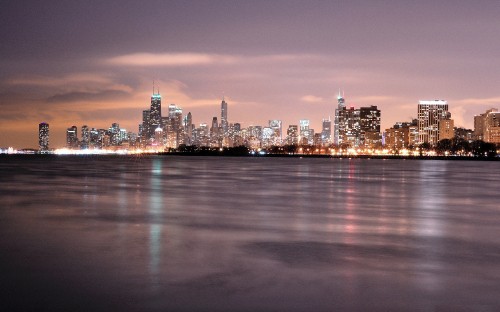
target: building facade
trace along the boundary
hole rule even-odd
[[[439,128],[440,120],[450,119],[451,115],[448,110],[448,105],[447,101],[443,100],[425,100],[419,101],[418,108],[418,134],[419,138],[418,140],[419,144],[428,143],[434,146],[440,139],[440,133]]]
[[[39,130],[38,134],[39,140],[39,150],[41,153],[49,151],[49,124],[47,123],[43,122],[39,124]]]

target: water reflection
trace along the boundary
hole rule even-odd
[[[162,158],[156,158],[151,161],[150,187],[149,196],[149,209],[148,213],[149,219],[149,246],[150,258],[149,269],[152,279],[152,285],[154,288],[159,283],[157,278],[160,271],[161,259],[161,252],[162,220],[163,210],[164,208],[163,201],[165,194],[163,194],[163,171]]]
[[[96,304],[88,308],[111,307],[107,310],[232,310],[343,310],[437,310],[442,307],[466,306],[470,311],[482,306],[498,308],[497,290],[500,286],[500,258],[498,193],[495,173],[496,163],[431,161],[393,161],[334,159],[212,158],[145,157],[140,159],[118,158],[77,159],[86,164],[78,169],[70,157],[41,163],[11,160],[0,164],[0,250],[10,251],[0,255],[0,272],[7,285],[18,283],[29,303],[44,299],[49,309],[57,307],[55,297],[64,289],[74,289],[76,298],[92,298]],[[80,306],[66,302],[67,311]],[[41,292],[46,284],[55,287]]]

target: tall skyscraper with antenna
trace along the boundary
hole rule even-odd
[[[337,108],[335,109],[334,126],[334,144],[339,145],[342,143],[342,132],[345,128],[345,120],[344,116],[345,106],[345,99],[339,88],[339,91],[337,99]]]
[[[159,127],[162,127],[161,103],[161,96],[159,93],[159,87],[157,92],[155,94],[155,90],[154,81],[153,83],[153,93],[151,97],[150,115],[149,122],[149,126],[150,126],[149,130],[150,138],[154,138],[155,134],[155,130]]]

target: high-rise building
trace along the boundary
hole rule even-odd
[[[158,127],[162,127],[161,101],[161,95],[158,93],[154,93],[151,97],[151,103],[149,115],[149,122],[150,138],[154,138],[155,136],[155,132]]]
[[[47,152],[49,149],[49,124],[44,122],[43,122],[39,124],[39,151],[42,153]]]
[[[120,132],[120,127],[118,123],[112,123],[112,125],[108,130],[110,138],[110,143],[112,146],[116,146],[120,145],[121,141]]]
[[[269,120],[269,128],[273,129],[272,130],[271,144],[274,145],[281,145],[282,141],[282,121],[280,120]]]
[[[474,134],[476,140],[482,140],[486,142],[493,143],[500,143],[500,113],[497,108],[493,108],[488,110],[484,113],[474,117]]]
[[[287,136],[286,141],[288,145],[297,145],[299,140],[299,130],[298,125],[289,125],[288,129],[287,130]]]
[[[326,146],[332,143],[331,140],[332,131],[331,130],[331,119],[329,118],[327,119],[323,119],[322,122],[321,142],[321,146],[322,145]]]
[[[184,117],[183,121],[183,125],[185,138],[184,140],[186,145],[190,145],[192,144],[193,130],[192,116],[191,112],[187,112],[189,113]]]
[[[90,147],[94,149],[103,147],[101,146],[101,142],[102,143],[100,139],[99,132],[97,129],[93,128],[90,131]]]
[[[380,130],[381,114],[380,110],[375,106],[371,106],[367,107],[360,107],[360,146],[372,148],[381,147],[382,145],[382,138]]]
[[[417,133],[417,126],[418,122],[415,118],[412,122],[398,122],[391,128],[385,130],[385,146],[389,148],[396,149],[407,148],[411,145],[415,145],[417,141],[418,137]]]
[[[454,120],[450,119],[444,119],[439,121],[439,140],[448,139],[453,139],[455,135],[454,130]]]
[[[78,144],[77,127],[75,126],[71,126],[73,127],[68,128],[66,132],[66,144],[67,148],[73,149],[77,149],[79,147]]]
[[[345,100],[339,89],[339,93],[337,99],[337,108],[335,109],[334,126],[334,143],[335,145],[339,145],[343,143],[342,141],[342,137],[345,130],[345,118],[344,114],[345,108]]]
[[[308,120],[302,119],[304,120],[299,120],[299,126],[300,124],[299,133],[299,144],[312,144],[311,135],[309,125],[310,125],[310,121]]]
[[[361,128],[360,114],[360,110],[355,108],[351,106],[349,109],[343,108],[339,113],[339,141],[341,145],[352,147],[358,147],[362,145]]]
[[[166,147],[177,148],[180,144],[184,144],[185,140],[184,135],[184,128],[182,114],[182,109],[174,104],[169,104],[169,113],[168,117],[164,117],[163,127],[164,131],[163,134],[165,137]]]
[[[222,134],[225,138],[227,136],[228,130],[228,108],[227,101],[226,103],[223,97],[221,104],[221,124]]]
[[[90,144],[90,131],[88,126],[87,125],[83,125],[81,129],[81,149],[88,149]]]
[[[447,101],[441,100],[425,100],[423,101],[419,101],[418,108],[418,132],[419,138],[418,142],[422,143],[426,142],[432,145],[436,144],[440,140],[439,125],[440,120],[450,119],[451,115],[448,110],[448,105]]]

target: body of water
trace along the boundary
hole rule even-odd
[[[0,159],[0,310],[75,311],[462,311],[500,311],[500,174],[498,162],[413,160],[189,157],[148,156],[144,157],[20,157],[8,156]]]

